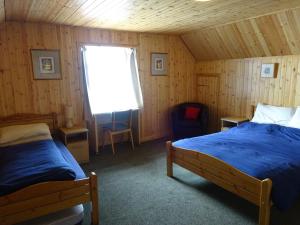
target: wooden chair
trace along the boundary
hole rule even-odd
[[[134,149],[134,145],[132,131],[132,110],[126,110],[128,111],[112,112],[112,122],[108,124],[106,124],[102,127],[103,131],[102,138],[102,149],[104,146],[105,139],[105,135],[108,131],[109,134],[112,147],[113,154],[115,154],[115,152],[113,136],[116,135],[127,133],[129,134],[129,136],[131,143],[132,149]]]

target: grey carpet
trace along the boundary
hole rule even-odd
[[[90,163],[83,166],[85,172],[93,171],[97,172],[99,185],[100,221],[100,225],[220,225],[224,224],[229,225],[256,225],[258,218],[258,208],[250,203],[226,191],[190,172],[178,166],[174,166],[174,174],[175,178],[166,177],[165,147],[165,141],[157,141],[143,144],[139,146],[132,152],[128,143],[116,145],[117,152],[115,156],[112,156],[110,147],[106,147],[99,155],[92,157]],[[300,200],[293,208],[286,212],[280,212],[273,206],[271,216],[271,225],[300,225],[299,218]],[[89,215],[86,215],[83,224],[89,224],[90,220]],[[84,206],[88,209],[90,206]]]

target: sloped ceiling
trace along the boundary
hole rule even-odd
[[[209,29],[195,31],[187,33],[181,36],[188,47],[197,60],[226,59],[268,56],[293,55],[300,54],[300,9],[298,8],[260,17],[245,20],[238,22]]]
[[[206,2],[196,2],[196,0],[119,0],[0,0],[0,22],[9,21],[41,22],[121,30],[147,32],[179,34],[197,60],[225,59],[283,55],[300,54],[300,0],[213,0]]]
[[[255,17],[291,8],[300,7],[300,0],[213,0],[205,2],[201,2],[194,0],[5,0],[5,5],[6,21],[17,21],[40,22],[53,23],[80,26],[103,28],[132,31],[163,33],[174,33],[179,34],[193,30],[207,28],[248,18]]]

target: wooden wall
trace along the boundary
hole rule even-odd
[[[139,50],[140,71],[143,94],[145,105],[144,109],[142,111],[141,118],[143,126],[141,128],[141,135],[143,140],[149,140],[163,137],[170,132],[170,120],[169,116],[171,107],[177,104],[188,100],[192,101],[195,100],[196,89],[194,71],[195,61],[192,55],[188,51],[186,47],[178,36],[170,36],[160,35],[144,34],[140,36],[140,52]],[[165,52],[169,53],[169,72],[170,76],[150,76],[150,52]]]
[[[5,11],[4,4],[4,0],[0,0],[0,23],[4,22],[5,18]]]
[[[169,121],[169,108],[180,101],[195,100],[196,89],[194,72],[195,60],[178,36],[146,34],[130,32],[124,32],[56,25],[28,23],[9,22],[0,24],[0,116],[5,116],[16,113],[42,113],[57,112],[60,116],[60,125],[63,121],[62,113],[64,104],[71,103],[75,107],[76,124],[83,121],[83,91],[81,69],[81,63],[79,59],[79,47],[80,43],[123,45],[136,46],[138,50],[138,61],[145,106],[141,113],[141,141],[148,140],[162,137],[168,135],[170,130]],[[62,80],[33,80],[30,53],[30,49],[59,49],[61,54],[62,74]],[[150,75],[150,52],[164,52],[169,53],[170,64],[168,77],[155,77]]]
[[[293,55],[300,54],[300,8],[292,9],[291,10],[283,11],[273,14],[249,19],[225,25],[221,25],[214,28],[207,29],[189,32],[181,36],[197,60],[205,60],[228,59],[258,57],[270,56]]]
[[[220,117],[229,115],[242,116],[249,116],[251,109],[251,105],[255,105],[259,102],[281,106],[300,106],[300,55],[287,56],[267,57],[228,60],[205,61],[196,63],[196,71],[198,78],[198,100],[202,101],[215,107],[211,107],[212,114],[211,125],[213,129],[220,129]],[[279,69],[277,78],[260,78],[261,63],[279,63]],[[219,87],[214,89],[216,76],[219,80]],[[207,92],[202,86],[207,86],[211,87]],[[217,100],[211,96],[217,95]]]

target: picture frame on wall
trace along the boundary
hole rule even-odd
[[[61,79],[61,72],[60,55],[60,51],[58,50],[49,50],[35,49],[31,49],[32,64],[34,79],[37,80],[54,80]]]
[[[168,73],[168,54],[166,53],[151,53],[151,74],[154,76],[166,76]]]
[[[278,70],[278,63],[263,63],[261,67],[261,77],[264,78],[276,78]]]

